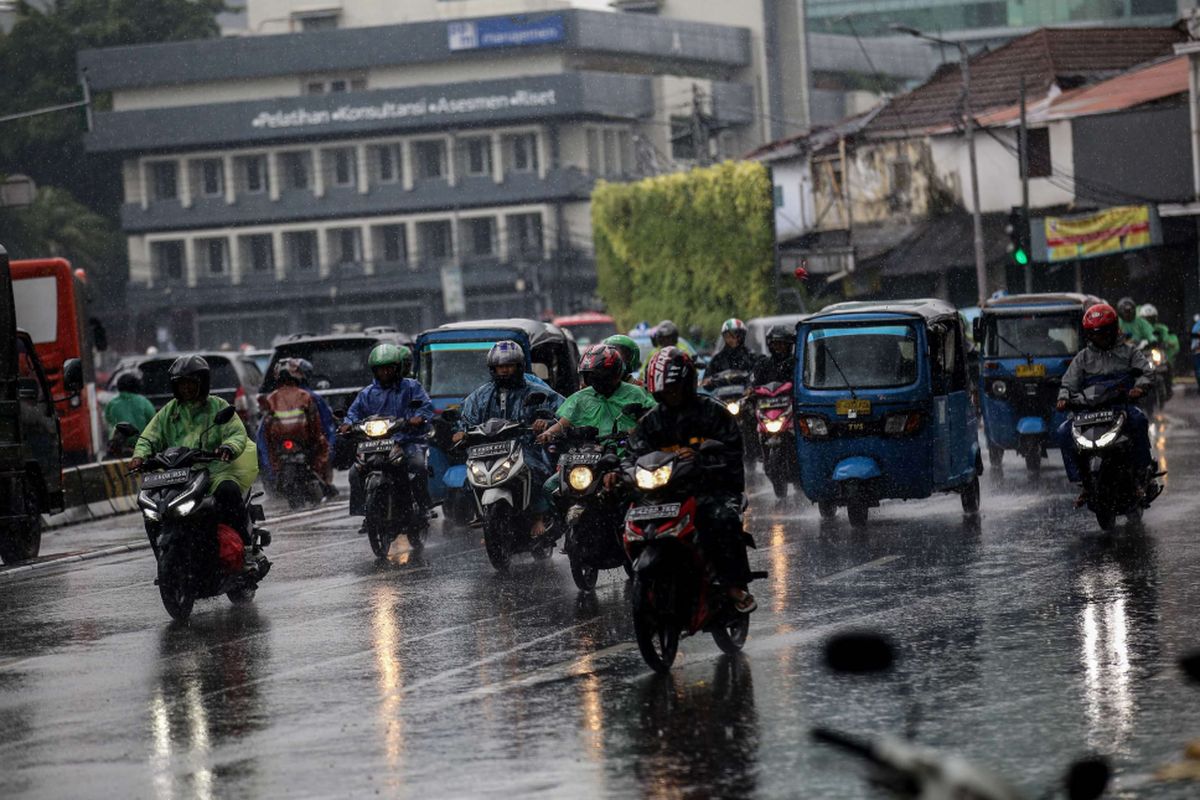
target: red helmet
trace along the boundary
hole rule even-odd
[[[1084,315],[1083,322],[1084,329],[1090,331],[1098,330],[1109,325],[1113,325],[1118,323],[1118,315],[1114,308],[1106,303],[1099,303],[1088,308]]]
[[[584,383],[606,397],[612,394],[619,386],[625,374],[625,364],[618,347],[606,344],[596,344],[588,347],[583,353],[579,366],[579,371]]]
[[[645,379],[645,389],[658,398],[658,394],[678,384],[683,384],[686,391],[695,392],[697,375],[695,366],[691,357],[677,347],[665,347],[658,351],[647,365]]]

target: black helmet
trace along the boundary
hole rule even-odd
[[[1121,318],[1131,318],[1136,315],[1137,307],[1135,301],[1130,297],[1123,297],[1116,303],[1116,310]]]
[[[618,389],[626,373],[625,364],[619,349],[614,345],[600,344],[591,346],[584,352],[579,365],[579,372],[585,384],[604,397],[609,397]]]
[[[127,393],[141,393],[142,389],[141,374],[135,371],[122,373],[118,378],[116,384],[116,388],[118,392]]]
[[[169,379],[173,394],[177,400],[179,399],[178,386],[179,382],[189,379],[195,379],[199,384],[199,392],[196,400],[202,401],[207,399],[210,390],[211,376],[210,368],[206,360],[198,355],[184,355],[176,359],[169,371]]]
[[[795,342],[795,335],[793,331],[787,327],[782,325],[775,325],[770,328],[765,336],[768,350],[773,355],[783,355],[782,351],[777,353],[777,348],[772,345],[782,345],[786,346],[789,353]]]
[[[653,330],[651,336],[652,344],[657,347],[665,347],[677,345],[680,334],[678,328],[672,320],[663,320]]]

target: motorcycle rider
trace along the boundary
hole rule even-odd
[[[309,457],[309,466],[320,482],[326,498],[336,496],[337,492],[331,485],[332,471],[329,461],[329,444],[322,426],[319,408],[311,393],[302,388],[304,376],[299,358],[281,359],[275,370],[277,388],[263,400],[264,412],[263,430],[272,475],[278,475],[280,468],[280,450],[285,439],[303,448]]]
[[[141,433],[156,414],[153,404],[142,394],[142,382],[139,374],[135,372],[126,372],[118,377],[116,387],[118,394],[105,405],[104,418],[112,431],[109,444],[109,456],[114,458],[123,457],[128,454],[132,446],[123,436],[115,431],[117,425],[125,421],[133,426]]]
[[[1118,314],[1109,304],[1101,303],[1089,307],[1084,315],[1083,325],[1087,346],[1075,356],[1063,377],[1056,406],[1060,412],[1067,410],[1070,396],[1083,390],[1088,382],[1099,378],[1137,373],[1135,385],[1127,394],[1130,401],[1136,400],[1153,387],[1154,369],[1145,355],[1133,342],[1122,341]],[[1138,491],[1148,490],[1157,495],[1157,484],[1152,484],[1153,468],[1146,415],[1131,401],[1126,407],[1126,430],[1132,440],[1134,466],[1145,482]],[[1059,426],[1057,437],[1068,478],[1077,484],[1087,472],[1074,442],[1071,419]],[[1076,502],[1076,508],[1085,505],[1092,488],[1084,481],[1083,490]]]
[[[655,355],[663,349],[669,347],[677,347],[694,359],[695,355],[694,349],[685,342],[681,343],[678,326],[671,319],[663,319],[650,332],[651,342],[654,348],[647,358],[642,368],[642,377],[644,382],[646,368]]]
[[[745,485],[741,433],[736,422],[716,400],[698,393],[696,368],[693,359],[678,348],[668,347],[658,352],[647,364],[647,389],[658,403],[656,408],[640,419],[630,438],[625,470],[630,474],[638,457],[657,450],[677,449],[683,459],[697,458],[699,445],[710,438],[726,445],[719,457],[723,464],[708,473],[697,499],[697,527],[700,533],[700,544],[709,557],[718,578],[739,612],[748,614],[758,606],[747,589],[749,570],[741,512]],[[605,476],[605,488],[616,488],[621,478],[616,473]]]
[[[397,447],[403,447],[407,469],[414,475],[413,496],[427,518],[431,507],[426,461],[427,451],[427,437],[434,414],[433,406],[425,390],[417,380],[407,377],[412,363],[411,352],[408,347],[382,342],[372,349],[368,358],[368,365],[374,376],[373,382],[361,391],[347,411],[339,432],[345,434],[355,425],[373,416],[381,416],[407,421],[392,437]],[[350,515],[355,516],[366,515],[365,478],[355,464],[350,470]],[[365,519],[360,533],[366,533]]]
[[[641,382],[638,377],[641,367],[640,347],[632,337],[622,334],[615,334],[606,338],[603,343],[617,348],[625,365],[625,372],[624,381],[641,386]]]
[[[1165,349],[1168,364],[1172,364],[1181,349],[1178,336],[1171,332],[1170,328],[1159,321],[1157,308],[1153,305],[1148,303],[1142,305],[1138,310],[1138,316],[1149,323],[1155,334],[1155,341],[1161,344]]]
[[[769,353],[768,357],[760,359],[754,368],[753,385],[760,386],[774,382],[785,383],[794,381],[796,362],[795,351],[795,333],[784,325],[775,325],[770,328],[766,336],[766,340]]]
[[[731,317],[722,324],[721,331],[724,347],[711,358],[706,373],[705,385],[711,383],[711,377],[728,370],[753,372],[761,358],[746,347],[747,328],[742,320]]]
[[[1133,299],[1129,297],[1123,297],[1117,302],[1116,311],[1119,317],[1119,325],[1121,334],[1131,341],[1136,348],[1155,341],[1154,330],[1150,323],[1137,315],[1137,307]]]
[[[461,442],[469,429],[496,418],[512,421],[524,421],[527,411],[540,409],[555,413],[564,401],[561,395],[525,374],[526,356],[520,344],[511,340],[501,340],[492,346],[487,355],[486,362],[492,379],[478,387],[464,400],[453,438],[454,443]],[[549,456],[542,446],[525,447],[525,457],[536,486],[543,485],[553,472]],[[534,492],[531,501],[535,521],[531,534],[536,538],[546,531],[545,513],[550,509],[542,493]],[[537,409],[527,408],[528,395],[539,392],[547,397]],[[542,434],[552,422],[547,419],[537,419],[532,422],[533,433]]]
[[[251,533],[247,525],[247,515],[244,497],[258,475],[257,452],[239,417],[235,416],[226,424],[210,428],[217,413],[229,405],[224,399],[210,394],[211,371],[207,361],[199,355],[183,355],[176,359],[168,373],[173,397],[147,424],[135,446],[129,469],[135,472],[142,467],[147,457],[170,447],[186,447],[210,450],[214,443],[219,460],[204,465],[211,475],[209,493],[213,500],[218,521],[237,531],[246,546],[246,569],[256,568],[251,552]]]

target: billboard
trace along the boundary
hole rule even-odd
[[[1032,246],[1038,262],[1051,263],[1093,258],[1162,244],[1161,226],[1156,209],[1148,205],[1132,205],[1112,207],[1084,214],[1043,218],[1032,225]]]
[[[538,45],[561,42],[565,40],[565,23],[562,14],[534,18],[526,16],[503,17],[448,23],[448,46],[451,51],[457,51]]]

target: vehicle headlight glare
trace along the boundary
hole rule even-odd
[[[767,432],[773,434],[780,433],[783,429],[785,421],[783,417],[764,421],[764,426]]]
[[[1103,448],[1107,447],[1113,443],[1119,434],[1119,430],[1115,428],[1104,434],[1096,440],[1095,447],[1099,448]]]
[[[486,483],[488,479],[488,473],[481,463],[477,462],[473,462],[470,466],[471,477],[479,483]]]
[[[368,420],[362,424],[361,429],[366,435],[373,438],[377,438],[386,436],[391,426],[389,422],[385,420]]]
[[[741,409],[741,404],[737,401],[730,401],[726,403],[726,409],[731,415],[736,416],[738,415]]]
[[[1163,353],[1159,350],[1156,349],[1151,351],[1151,359],[1154,365],[1157,366],[1161,365],[1163,362]]]
[[[188,515],[194,510],[197,501],[194,499],[189,499],[182,503],[171,507],[171,511],[177,516],[183,517]]]
[[[492,478],[493,482],[499,482],[505,480],[508,476],[514,465],[514,461],[511,457],[505,459],[500,465],[498,469],[494,472]]]
[[[571,487],[577,491],[584,491],[593,483],[594,475],[590,467],[584,466],[576,466],[570,470],[568,477],[568,481]]]
[[[666,485],[669,481],[672,473],[672,469],[671,465],[665,465],[652,471],[639,467],[636,471],[636,483],[639,488],[645,490],[660,488]]]
[[[993,382],[992,386],[992,390],[995,395],[1001,397],[1005,396],[1007,392],[1007,385],[1004,381],[998,380]]]

